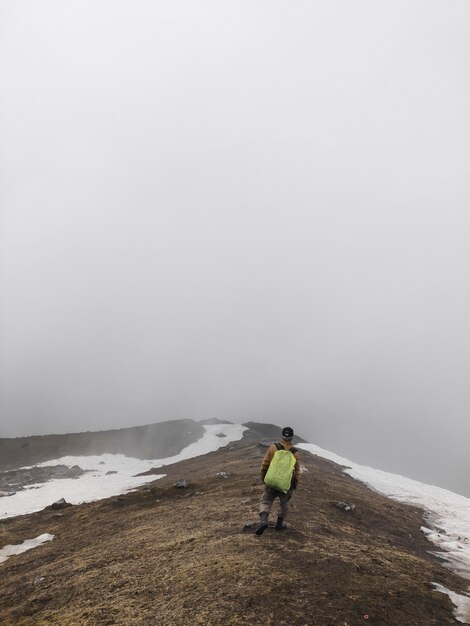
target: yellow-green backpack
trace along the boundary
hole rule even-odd
[[[275,443],[277,449],[271,461],[267,472],[264,479],[265,485],[285,494],[288,492],[291,486],[296,460],[294,453],[297,450],[293,447],[289,449],[284,449],[281,443]]]

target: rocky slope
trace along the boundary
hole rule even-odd
[[[262,486],[258,478],[259,463],[265,448],[257,443],[254,429],[240,442],[207,455],[166,467],[167,477],[133,493],[58,511],[49,509],[30,515],[5,520],[0,523],[1,546],[48,533],[56,535],[54,540],[1,564],[2,592],[0,599],[0,623],[10,625],[106,625],[212,626],[227,625],[356,626],[367,623],[383,626],[442,626],[455,623],[449,597],[433,590],[432,581],[462,592],[466,583],[444,568],[430,552],[434,549],[421,533],[422,511],[380,496],[341,472],[335,464],[303,452],[301,461],[306,470],[294,498],[287,530],[279,532],[269,528],[261,538],[253,533]],[[356,505],[352,512],[336,506],[339,501]],[[188,488],[175,488],[174,483],[182,478],[189,482]]]

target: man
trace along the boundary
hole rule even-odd
[[[260,505],[260,523],[256,530],[256,535],[261,535],[268,526],[268,517],[275,498],[279,498],[280,506],[276,523],[275,530],[281,530],[286,527],[284,522],[292,495],[294,490],[297,486],[300,478],[300,468],[299,453],[292,445],[292,441],[294,434],[292,427],[283,427],[280,444],[274,444],[270,446],[261,464],[261,477],[266,486],[263,495]],[[270,479],[270,475],[275,473],[279,474],[276,467],[281,467],[281,463],[285,469],[281,469],[281,472],[288,472],[284,479],[286,482],[284,488],[272,486],[277,482]],[[287,455],[285,451],[290,452]]]

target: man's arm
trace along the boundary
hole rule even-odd
[[[299,482],[301,473],[300,468],[300,456],[298,451],[297,450],[294,454],[294,455],[296,459],[296,463],[294,469],[293,484],[294,488],[296,488]]]
[[[264,478],[268,470],[269,466],[277,448],[273,443],[268,449],[264,457],[261,465],[260,472],[262,480],[264,480]]]

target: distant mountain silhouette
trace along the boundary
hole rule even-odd
[[[105,453],[120,454],[142,459],[157,459],[176,455],[186,446],[198,440],[205,432],[202,423],[189,419],[183,419],[133,427],[103,431],[23,437],[11,439],[0,439],[0,469],[10,469],[66,456],[97,455]]]

